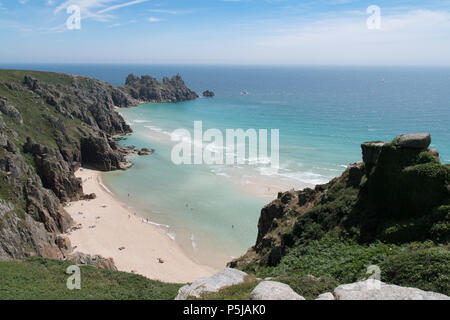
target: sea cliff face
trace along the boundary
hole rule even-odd
[[[359,281],[364,275],[368,266],[375,264],[380,266],[382,280],[399,285],[416,287],[449,295],[450,253],[449,249],[450,233],[450,166],[441,164],[436,150],[428,149],[431,139],[428,133],[401,135],[388,143],[379,141],[362,143],[363,162],[351,164],[341,176],[315,188],[279,193],[278,198],[267,205],[262,209],[258,225],[258,233],[255,245],[243,256],[229,263],[230,267],[236,267],[261,277],[270,276],[313,276],[340,283]]]
[[[188,89],[179,75],[169,80],[165,78],[162,83],[148,76],[140,78],[129,76],[124,87],[113,87],[107,83],[92,78],[54,73],[28,71],[0,70],[0,260],[17,259],[33,255],[57,259],[66,258],[71,251],[70,243],[61,240],[59,234],[68,230],[73,222],[62,206],[65,202],[85,198],[80,181],[73,173],[82,165],[93,167],[104,171],[123,169],[129,167],[125,156],[130,152],[116,144],[112,136],[131,133],[131,129],[114,107],[133,107],[142,102],[176,102],[195,98],[196,94]],[[84,260],[100,261],[101,266],[109,263],[100,259],[93,259],[89,257]]]

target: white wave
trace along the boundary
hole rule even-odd
[[[103,183],[101,176],[99,176],[99,183],[101,186],[101,187],[105,189],[105,191],[112,195],[113,195],[112,191],[104,184]]]
[[[149,126],[144,126],[144,127],[156,132],[161,132],[164,130],[160,128],[155,126],[151,126],[147,125]]]
[[[265,167],[258,167],[258,171],[259,171],[261,175],[268,176],[281,175],[278,172],[279,168],[273,167],[269,167],[263,166]]]
[[[169,231],[167,234],[170,239],[174,241],[175,241],[176,235],[174,232],[170,233]]]
[[[212,173],[216,175],[219,176],[231,177],[226,173],[224,172],[219,170],[212,169],[210,170],[211,172]]]
[[[150,220],[146,218],[142,218],[142,222],[154,225],[160,227],[170,228],[170,226],[165,224],[161,224],[151,221]]]
[[[278,175],[285,177],[296,180],[302,182],[316,185],[317,184],[322,184],[328,182],[329,180],[328,178],[320,174],[309,171],[305,171],[307,172],[299,172],[281,173]]]
[[[132,120],[132,122],[137,123],[145,123],[152,122],[148,120],[144,120],[136,119],[137,120]]]
[[[191,237],[191,244],[194,251],[194,252],[197,251],[197,244],[196,244],[194,235],[192,232]]]

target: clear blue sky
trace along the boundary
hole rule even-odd
[[[243,64],[357,65],[450,65],[450,0],[397,0],[169,0],[0,0],[0,62],[57,62],[80,63]],[[67,7],[74,4],[81,8],[81,30],[68,30],[65,23],[68,18]],[[365,22],[369,16],[366,11],[371,4],[381,8],[381,30],[369,30]]]

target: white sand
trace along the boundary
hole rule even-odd
[[[66,208],[76,223],[82,225],[81,229],[72,231],[69,235],[72,245],[77,247],[75,251],[91,254],[99,254],[107,258],[112,257],[119,271],[134,272],[152,279],[175,283],[181,283],[192,282],[201,277],[210,276],[219,271],[211,267],[200,265],[192,261],[173,240],[168,237],[161,229],[156,226],[143,222],[141,217],[135,215],[101,186],[99,179],[101,172],[84,168],[76,171],[76,176],[83,179],[83,189],[86,194],[95,193],[97,198],[93,200],[72,202]],[[158,262],[159,257],[164,263]],[[118,249],[124,247],[123,251]],[[89,226],[96,226],[90,229]]]

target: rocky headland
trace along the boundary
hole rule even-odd
[[[79,167],[85,166],[104,171],[124,169],[131,167],[125,157],[132,152],[146,156],[154,151],[149,148],[129,150],[118,145],[114,136],[132,133],[131,128],[117,111],[115,107],[132,107],[144,102],[178,102],[198,98],[195,93],[186,87],[180,75],[175,75],[172,79],[164,78],[161,82],[149,76],[137,77],[129,74],[123,87],[114,87],[105,82],[87,77],[45,72],[6,70],[0,70],[0,260],[19,259],[34,255],[55,259],[69,259],[114,269],[114,263],[101,257],[83,255],[71,256],[71,241],[62,240],[60,234],[68,231],[73,225],[73,221],[62,206],[65,202],[96,197],[93,195],[84,195],[81,182],[74,174]]]
[[[368,266],[375,265],[380,269],[381,280],[392,284],[418,288],[450,295],[449,277],[450,273],[450,166],[441,164],[438,151],[429,148],[431,137],[429,133],[399,135],[391,142],[374,141],[361,144],[363,162],[351,163],[341,176],[314,188],[279,193],[277,198],[262,209],[259,221],[256,243],[245,255],[229,263],[230,267],[238,268],[260,277],[281,277],[295,283],[303,281],[310,275],[321,279],[331,287],[364,279]]]
[[[174,76],[170,79],[165,76],[160,83],[156,78],[146,75],[139,77],[131,73],[127,78],[124,86],[117,88],[121,93],[120,101],[122,106],[128,106],[142,102],[171,102],[173,103],[196,99],[198,96],[195,92],[187,88],[181,76],[178,74]]]

